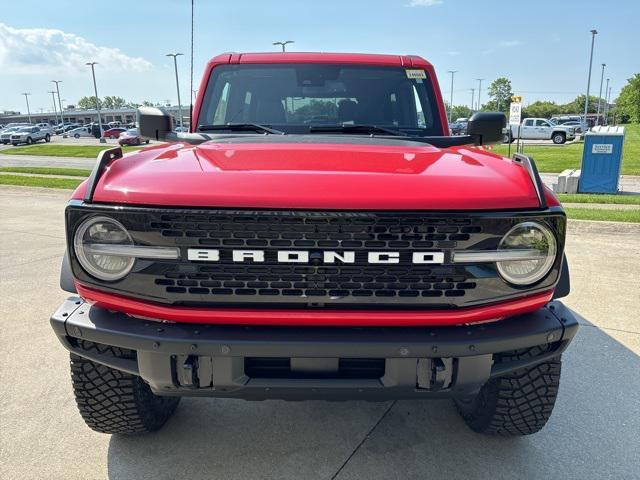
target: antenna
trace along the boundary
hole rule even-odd
[[[191,55],[190,76],[190,89],[192,93],[194,91],[193,86],[193,75],[194,53],[194,0],[191,0],[191,50],[190,57]],[[193,95],[190,95],[190,113],[189,117],[190,119],[189,126],[190,132],[194,132],[192,123],[193,115]]]

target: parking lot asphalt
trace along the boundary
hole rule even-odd
[[[418,479],[435,478],[458,479],[640,479],[640,325],[638,321],[640,290],[640,225],[570,221],[568,232],[567,251],[572,274],[572,292],[565,302],[584,317],[581,330],[565,355],[559,399],[549,424],[538,434],[520,438],[485,437],[468,430],[449,401],[347,402],[252,402],[210,399],[183,399],[177,413],[159,433],[132,437],[102,435],[89,430],[81,420],[72,397],[67,354],[49,328],[48,318],[66,295],[57,285],[64,244],[63,210],[69,192],[0,186],[0,225],[4,236],[0,248],[0,332],[0,479],[199,479],[210,478],[237,479]]]

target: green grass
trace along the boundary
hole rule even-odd
[[[62,175],[69,176],[86,177],[90,175],[91,171],[87,169],[65,168],[39,167],[0,167],[0,172],[21,173],[44,175]]]
[[[640,205],[640,195],[608,195],[604,194],[600,195],[596,194],[557,194],[562,203],[590,203],[611,204]]]
[[[566,169],[580,168],[583,148],[583,143],[574,143],[560,146],[550,145],[525,145],[524,150],[525,154],[533,157],[540,172],[551,173],[558,173]],[[640,175],[640,124],[626,124],[625,129],[625,140],[622,165],[622,174],[629,175]],[[492,151],[498,154],[506,156],[508,152],[508,145],[498,145]],[[515,153],[515,142],[511,147],[511,154]]]
[[[31,155],[46,156],[65,157],[88,158],[95,159],[100,151],[114,146],[112,145],[106,146],[78,145],[59,145],[46,144],[30,146],[17,147],[0,150],[0,154],[7,155]],[[127,152],[137,150],[143,147],[134,147],[124,146],[123,152]]]
[[[62,189],[75,189],[82,181],[82,179],[74,180],[76,179],[69,179],[46,177],[16,176],[18,175],[0,175],[0,185],[11,185],[33,187],[40,187]]]
[[[610,221],[623,222],[640,223],[640,209],[628,210],[609,210],[585,208],[564,208],[568,218],[573,219],[597,221]]]

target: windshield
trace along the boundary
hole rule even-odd
[[[384,67],[324,64],[285,64],[281,65],[226,65],[214,68],[206,92],[200,112],[199,126],[244,123],[260,124],[288,133],[307,133],[315,127],[322,126],[370,125],[398,130],[409,135],[431,136],[443,134],[431,81],[424,70]],[[357,134],[364,133],[345,129],[344,133]],[[255,133],[248,129],[245,133]]]
[[[20,127],[22,128],[18,128],[17,131],[18,133],[23,132],[31,132],[31,127]]]

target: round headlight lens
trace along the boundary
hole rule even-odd
[[[554,263],[557,252],[557,243],[555,237],[549,228],[536,222],[524,222],[513,227],[503,238],[499,246],[499,251],[510,250],[526,250],[531,252],[533,259],[521,260],[514,260],[497,262],[498,273],[508,282],[517,285],[530,285],[542,279],[550,270]]]
[[[92,249],[92,245],[133,245],[133,240],[123,225],[111,218],[102,216],[87,219],[77,228],[74,238],[74,247],[77,258],[84,269],[91,275],[101,280],[110,281],[119,280],[128,274],[134,265],[135,258],[130,256],[106,255]]]

